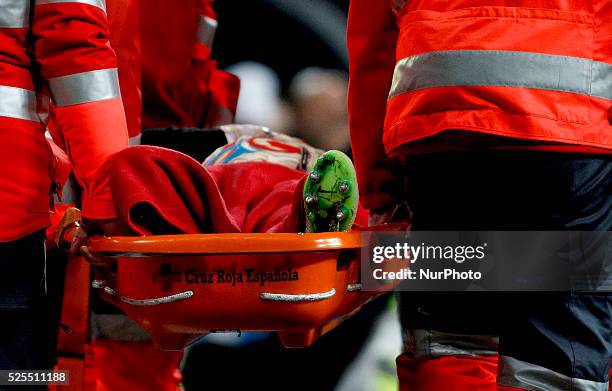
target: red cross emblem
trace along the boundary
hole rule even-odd
[[[172,272],[172,264],[161,264],[160,272],[153,273],[152,280],[155,283],[161,283],[164,291],[168,292],[172,290],[172,284],[182,282],[182,274],[179,272]]]

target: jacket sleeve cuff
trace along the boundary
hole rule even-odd
[[[82,217],[89,219],[112,219],[117,218],[117,213],[115,208],[115,204],[110,196],[106,197],[101,196],[95,197],[86,195],[83,197],[82,210]]]

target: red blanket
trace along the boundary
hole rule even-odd
[[[280,165],[258,162],[213,166],[207,170],[191,158],[178,152],[158,147],[141,146],[129,148],[115,155],[109,166],[110,185],[119,218],[126,222],[138,234],[175,234],[179,233],[296,232],[303,231],[302,204],[302,189],[306,174]]]

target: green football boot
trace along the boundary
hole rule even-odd
[[[342,151],[330,150],[319,157],[308,176],[304,188],[304,207],[306,220],[305,229],[306,233],[348,231],[354,223],[358,204],[358,191],[356,175],[352,161]]]

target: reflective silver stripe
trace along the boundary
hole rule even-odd
[[[581,391],[608,391],[609,382],[598,382],[582,379],[572,378],[544,367],[532,364],[507,356],[500,356],[499,365],[498,384],[511,387],[515,387],[528,390],[557,391],[564,391],[568,390]]]
[[[206,16],[200,15],[200,19],[197,34],[197,38],[198,42],[207,46],[212,50],[215,33],[218,23],[215,19]]]
[[[499,337],[490,335],[472,335],[452,333],[448,333],[430,330],[416,329],[418,330],[404,330],[403,335],[404,345],[404,349],[407,354],[416,358],[432,358],[444,356],[469,355],[497,355]]]
[[[50,107],[50,97],[46,94],[39,92],[37,95],[37,101],[36,105],[37,111],[37,116],[41,123],[47,126],[49,121]]]
[[[592,82],[591,95],[607,99],[612,99],[612,64],[600,62],[593,62],[592,75]]]
[[[509,86],[561,91],[595,96],[612,100],[612,65],[583,58],[525,52],[485,50],[457,50],[433,52],[408,57],[399,61],[396,65],[389,97],[393,97],[407,92],[429,88],[451,86]]]
[[[130,137],[129,140],[129,145],[132,146],[140,145],[141,143],[142,134],[138,134],[137,136]]]
[[[0,0],[0,28],[25,28],[29,27],[30,4],[30,0]]]
[[[118,98],[121,96],[120,91],[117,70],[117,68],[92,71],[53,78],[48,80],[54,104],[59,107]]]
[[[36,95],[34,91],[14,87],[4,86],[0,86],[0,116],[39,122],[39,119],[36,110]]]
[[[100,8],[100,9],[106,13],[106,7],[105,0],[36,0],[36,5],[50,4],[55,3],[79,3],[86,4]]]

